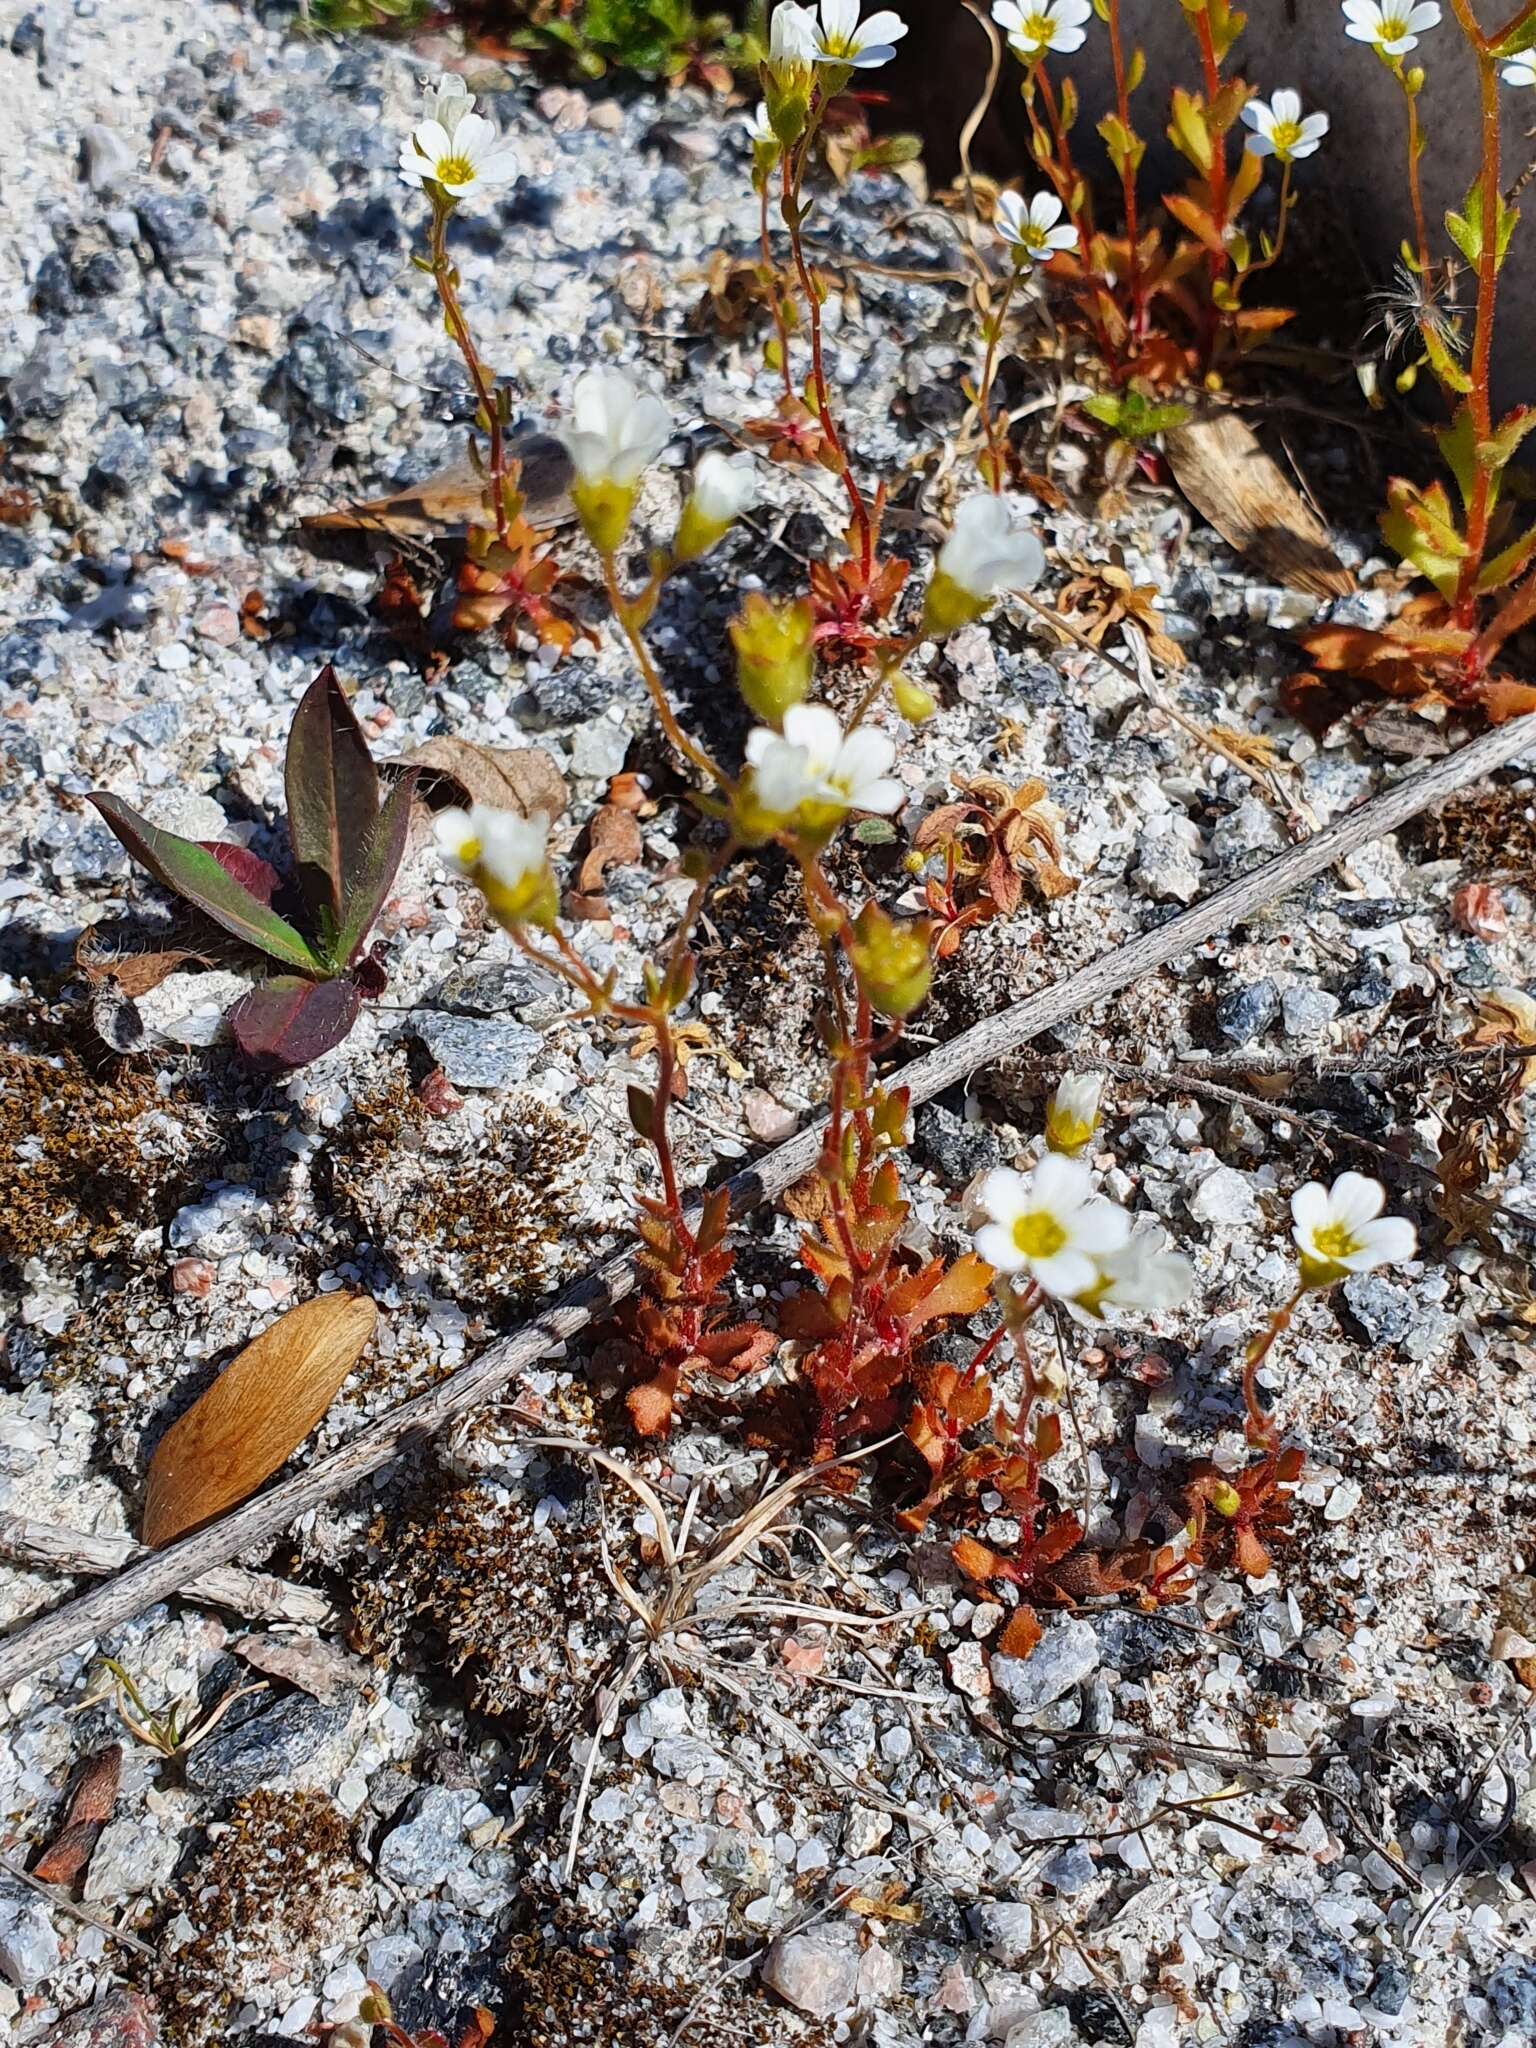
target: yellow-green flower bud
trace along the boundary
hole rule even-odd
[[[1080,1076],[1069,1072],[1064,1075],[1046,1104],[1045,1133],[1050,1150],[1074,1157],[1088,1145],[1098,1128],[1102,1081],[1099,1075]]]
[[[919,630],[923,638],[939,639],[978,619],[987,608],[990,598],[975,595],[940,568],[934,572],[927,592]]]
[[[747,452],[728,456],[717,450],[704,454],[695,471],[692,493],[684,507],[673,544],[673,559],[680,563],[697,559],[715,546],[739,517],[756,505],[758,494],[753,458]]]
[[[899,714],[911,723],[919,724],[934,714],[937,708],[937,701],[927,689],[902,672],[898,672],[891,684],[892,700]]]
[[[611,556],[621,544],[628,527],[637,494],[637,485],[616,483],[612,478],[603,477],[590,482],[574,481],[571,486],[571,500],[587,537],[600,553]]]
[[[728,629],[736,652],[738,688],[749,709],[764,722],[778,727],[789,709],[806,698],[812,682],[814,654],[814,617],[809,601],[777,602],[752,592]]]
[[[855,921],[851,960],[859,987],[875,1010],[888,1017],[904,1018],[917,1008],[927,996],[933,976],[926,920],[897,921],[873,903],[868,903]]]
[[[1209,1495],[1209,1503],[1214,1512],[1225,1519],[1237,1517],[1242,1505],[1241,1497],[1237,1489],[1227,1482],[1219,1480],[1212,1488]]]

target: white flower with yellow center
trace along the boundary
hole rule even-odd
[[[1130,1220],[1125,1211],[1095,1192],[1089,1171],[1080,1162],[1049,1152],[1027,1177],[1010,1169],[996,1169],[987,1175],[979,1191],[980,1204],[990,1220],[975,1233],[977,1254],[1002,1274],[1024,1274],[1045,1292],[1066,1300],[1086,1293],[1097,1280],[1099,1259],[1125,1246],[1130,1236]]]
[[[878,68],[895,56],[894,44],[907,34],[907,26],[898,14],[888,10],[877,12],[861,23],[859,16],[859,0],[820,0],[820,24],[814,31],[813,51],[816,61],[833,67]]]
[[[1048,262],[1054,255],[1077,247],[1078,235],[1070,224],[1060,224],[1064,210],[1061,199],[1054,192],[1040,191],[1027,203],[1016,192],[1004,191],[997,198],[994,225],[1000,238],[1013,249],[1017,264]]]
[[[1005,498],[987,490],[968,497],[957,508],[950,533],[940,549],[926,597],[920,631],[927,637],[938,638],[979,617],[999,591],[1031,589],[1044,572],[1044,552],[1037,538],[1025,528],[1015,525]]]
[[[1274,92],[1269,102],[1255,99],[1243,106],[1241,118],[1251,131],[1244,143],[1248,151],[1258,156],[1272,155],[1282,164],[1307,157],[1316,152],[1330,125],[1329,118],[1324,112],[1302,116],[1300,95],[1293,90],[1282,89]]]
[[[518,176],[518,159],[490,121],[470,111],[474,101],[460,81],[446,75],[427,95],[428,112],[402,147],[398,170],[406,183],[417,188],[431,183],[456,200],[476,192],[510,186]]]
[[[1417,47],[1421,33],[1440,24],[1441,8],[1437,0],[1343,0],[1346,36],[1374,45],[1383,57],[1400,57]]]
[[[818,37],[815,15],[812,10],[791,0],[783,0],[774,10],[770,21],[768,64],[772,71],[781,72],[814,62]]]
[[[552,922],[555,905],[554,881],[548,867],[548,818],[541,812],[527,816],[477,803],[468,810],[450,809],[439,813],[433,823],[434,838],[447,866],[477,883],[494,913],[507,924]]]
[[[899,809],[905,797],[901,784],[889,774],[896,752],[894,742],[883,733],[864,725],[845,735],[835,714],[826,705],[793,704],[784,714],[782,734],[761,726],[749,733],[746,749],[755,800],[770,817],[791,820],[812,833],[828,832],[850,811],[890,814]]]
[[[1047,1144],[1053,1152],[1075,1156],[1089,1143],[1098,1127],[1103,1078],[1100,1074],[1080,1075],[1069,1072],[1064,1074],[1046,1104],[1045,1129]]]
[[[1536,54],[1526,53],[1503,65],[1501,76],[1504,83],[1514,88],[1527,88],[1536,87]]]
[[[571,405],[571,425],[560,433],[576,472],[570,495],[589,538],[600,551],[611,554],[623,539],[641,476],[673,436],[673,416],[659,396],[641,390],[631,378],[616,368],[595,368],[584,373],[575,383]]]
[[[1413,1225],[1404,1218],[1382,1215],[1387,1191],[1379,1180],[1348,1171],[1337,1178],[1331,1189],[1316,1181],[1305,1184],[1292,1196],[1293,1238],[1300,1252],[1303,1283],[1310,1287],[1328,1286],[1350,1274],[1365,1272],[1384,1265],[1401,1264],[1415,1256],[1416,1236]]]
[[[992,20],[1003,30],[1011,48],[1027,62],[1049,52],[1068,54],[1080,48],[1086,39],[1086,26],[1094,10],[1088,0],[1015,0],[1000,0],[992,9]]]
[[[1116,1310],[1155,1311],[1179,1306],[1193,1292],[1194,1276],[1190,1260],[1173,1248],[1163,1231],[1156,1224],[1138,1219],[1126,1244],[1097,1257],[1094,1282],[1066,1304],[1076,1319],[1097,1323]]]

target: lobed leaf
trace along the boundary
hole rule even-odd
[[[149,824],[117,796],[97,791],[90,798],[107,825],[134,860],[164,887],[186,900],[235,937],[306,975],[322,974],[324,964],[302,935],[255,895],[214,854],[201,845]]]

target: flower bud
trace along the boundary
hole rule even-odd
[[[1075,1157],[1089,1143],[1098,1128],[1102,1081],[1098,1074],[1081,1076],[1069,1072],[1064,1075],[1046,1104],[1045,1131],[1048,1146],[1052,1151]]]
[[[753,458],[744,452],[731,456],[713,450],[703,456],[695,472],[693,490],[683,510],[673,545],[674,561],[681,563],[697,559],[715,546],[737,519],[757,503],[758,495]]]
[[[917,724],[926,720],[938,709],[937,701],[927,689],[902,672],[898,672],[891,684],[892,700],[899,714],[910,723]]]
[[[965,588],[942,569],[936,569],[926,594],[919,631],[922,638],[940,639],[979,618],[987,608],[989,597],[980,597]]]
[[[814,616],[809,601],[775,602],[758,593],[750,593],[729,631],[737,656],[738,688],[750,711],[770,725],[781,726],[786,711],[806,698],[812,681]]]
[[[855,922],[851,961],[860,989],[877,1012],[892,1018],[905,1018],[925,1000],[931,983],[932,965],[926,920],[895,921],[873,903],[867,903]]]
[[[573,481],[570,492],[571,500],[587,538],[600,553],[611,556],[618,549],[627,530],[637,494],[636,486],[620,484],[609,478],[601,478],[591,482]]]
[[[1242,1504],[1241,1496],[1236,1488],[1226,1481],[1217,1481],[1211,1488],[1208,1498],[1212,1510],[1224,1519],[1232,1519],[1240,1512]]]

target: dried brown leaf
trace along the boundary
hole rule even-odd
[[[461,802],[477,802],[529,816],[537,810],[552,819],[563,812],[569,799],[564,780],[552,756],[541,747],[495,748],[441,734],[383,767],[418,768],[425,780],[438,779],[448,784]]]
[[[160,1442],[149,1467],[142,1533],[145,1544],[158,1548],[245,1499],[285,1462],[325,1412],[373,1334],[378,1312],[369,1298],[339,1292],[319,1296],[290,1310],[244,1348]]]
[[[1349,596],[1356,588],[1355,579],[1335,554],[1328,530],[1264,450],[1243,417],[1232,411],[1218,410],[1201,415],[1165,436],[1165,454],[1179,488],[1199,512],[1233,548],[1275,581],[1319,598]]]
[[[485,519],[485,480],[467,459],[399,491],[303,519],[302,526],[311,531],[369,531],[392,537],[427,537],[459,530]],[[557,437],[536,431],[512,434],[508,443],[508,456],[521,464],[518,484],[525,497],[524,516],[530,525],[544,532],[569,522],[573,514],[568,491],[572,474],[569,454]]]

